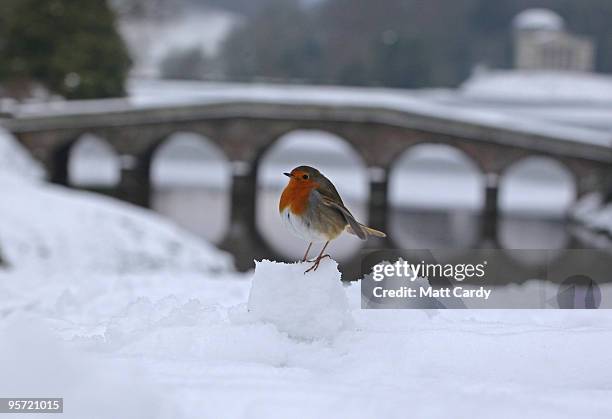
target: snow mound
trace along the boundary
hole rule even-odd
[[[8,199],[0,200],[0,241],[4,258],[11,267],[19,269],[39,269],[46,273],[57,272],[110,272],[123,273],[166,270],[201,271],[225,271],[231,269],[231,258],[204,241],[184,231],[151,212],[95,194],[73,191],[60,187],[17,182],[8,177],[0,179],[0,188]]]
[[[327,339],[332,338],[352,324],[348,300],[341,279],[336,261],[325,259],[317,270],[306,274],[303,272],[311,265],[306,263],[285,264],[265,260],[257,262],[248,304],[249,312],[255,319],[273,324],[281,331],[292,337],[302,339]]]
[[[101,272],[114,273],[149,272],[162,270],[212,272],[228,271],[232,269],[231,257],[190,233],[184,231],[151,212],[110,198],[90,193],[76,191],[32,180],[40,177],[40,166],[36,164],[8,133],[0,132],[0,188],[4,197],[0,201],[0,248],[3,260],[13,269],[27,269],[48,275],[54,273],[68,274]]]
[[[4,128],[0,127],[0,176],[4,177],[7,176],[29,180],[41,180],[44,176],[44,171],[40,164],[36,162],[30,157],[28,153]]]

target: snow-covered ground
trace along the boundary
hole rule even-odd
[[[493,111],[523,118],[547,121],[563,126],[574,126],[594,129],[606,132],[609,137],[612,130],[612,77],[604,74],[560,71],[494,70],[478,71],[457,90],[439,90],[430,92],[427,96],[431,101],[448,106],[457,106],[474,111]]]
[[[8,134],[0,132],[0,156],[5,159],[0,169],[0,248],[9,266],[0,269],[0,395],[65,397],[64,418],[380,418],[468,418],[598,418],[612,415],[612,351],[612,314],[605,311],[483,311],[361,310],[359,285],[341,286],[335,261],[325,260],[316,274],[302,275],[305,266],[261,262],[254,273],[238,274],[231,270],[228,256],[152,214],[106,198],[47,185],[40,181],[40,170],[13,142]]]
[[[574,103],[609,105],[612,101],[612,78],[608,75],[576,72],[558,71],[541,71],[515,70],[501,71],[486,71],[476,74],[462,85],[459,93],[468,98],[486,100],[494,100],[506,102],[539,103],[549,103],[554,102],[559,105],[567,102]]]
[[[116,287],[103,287],[104,277],[94,277],[84,284],[74,280],[73,288],[91,291],[61,297],[49,296],[45,302],[5,316],[0,323],[0,360],[5,377],[16,378],[0,381],[0,392],[9,395],[47,394],[65,397],[66,417],[111,418],[189,418],[212,417],[235,418],[405,418],[408,410],[411,417],[436,418],[458,417],[545,418],[605,417],[612,414],[609,344],[612,338],[612,318],[606,311],[490,311],[444,312],[416,310],[360,310],[358,285],[342,289],[333,261],[326,261],[317,275],[304,276],[298,266],[270,264],[256,273],[254,281],[237,279],[213,280],[184,275],[163,280],[154,274],[116,278]],[[163,283],[176,280],[175,288]]]

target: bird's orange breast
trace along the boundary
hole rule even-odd
[[[316,187],[316,183],[312,182],[300,182],[291,180],[282,193],[279,204],[279,212],[281,212],[288,207],[292,213],[299,215],[303,214],[306,210],[309,204],[310,192]]]

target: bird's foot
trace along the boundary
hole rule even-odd
[[[315,271],[317,270],[322,259],[326,258],[330,258],[331,260],[331,256],[328,254],[324,254],[326,255],[323,255],[314,260],[308,260],[307,262],[313,263],[313,265],[308,269],[303,273],[305,274],[311,271]]]
[[[313,265],[308,269],[303,273],[305,274],[312,271],[316,271],[318,268],[320,261],[318,260],[316,261],[315,261]]]
[[[331,255],[327,254],[320,256],[320,259],[316,258],[308,260],[304,260],[301,262],[305,262],[312,263],[317,262],[317,260],[321,260],[325,258],[330,258],[331,260]]]

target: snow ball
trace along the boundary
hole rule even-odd
[[[327,259],[322,261],[319,269],[305,274],[304,271],[311,265],[307,263],[286,264],[265,260],[257,262],[248,304],[249,313],[257,320],[274,324],[279,331],[287,333],[291,337],[303,339],[312,339],[331,338],[352,324],[348,301],[341,279],[341,274],[335,261]]]

